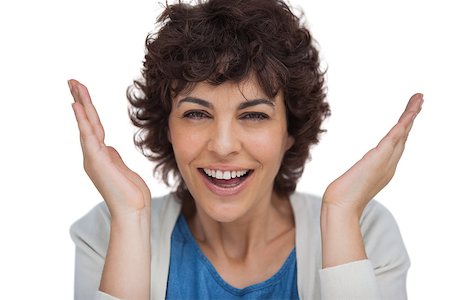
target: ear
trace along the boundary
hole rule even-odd
[[[167,132],[167,136],[169,143],[172,143],[172,141],[170,127],[168,126]]]
[[[286,141],[285,148],[285,152],[289,150],[294,144],[295,140],[294,139],[291,135],[288,135],[288,137]]]

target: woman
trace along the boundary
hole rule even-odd
[[[193,6],[182,4],[168,6],[159,19],[161,27],[156,35],[148,37],[142,78],[128,94],[131,106],[130,117],[140,130],[135,142],[151,160],[157,162],[157,169],[168,184],[171,175],[175,180],[175,192],[164,197],[152,199],[150,190],[139,176],[126,167],[115,150],[104,144],[104,131],[86,88],[75,80],[68,81],[75,102],[73,107],[80,131],[85,170],[105,200],[75,224],[71,230],[77,249],[75,294],[78,299],[149,299],[295,299],[406,299],[405,283],[409,260],[394,219],[379,203],[370,200],[392,179],[414,119],[420,110],[423,100],[421,93],[412,97],[399,121],[380,143],[344,174],[329,185],[322,198],[296,193],[296,182],[301,175],[311,146],[318,142],[322,122],[329,113],[318,53],[307,29],[281,0],[209,0]]]

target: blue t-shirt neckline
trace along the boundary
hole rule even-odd
[[[183,234],[193,246],[198,257],[209,271],[211,275],[218,284],[224,289],[233,294],[237,296],[242,296],[248,293],[262,289],[264,289],[276,284],[281,280],[287,271],[292,265],[296,263],[296,250],[295,246],[279,270],[272,276],[266,280],[262,282],[251,285],[244,288],[237,288],[229,284],[222,278],[213,265],[200,248],[191,231],[184,216],[181,213],[177,222],[181,226],[179,227]]]

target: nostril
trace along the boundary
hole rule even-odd
[[[226,130],[222,128],[218,133],[210,138],[208,145],[208,150],[217,153],[218,155],[225,156],[235,153],[239,152],[241,149],[241,142],[238,137],[235,131],[230,130]]]

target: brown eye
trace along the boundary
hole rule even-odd
[[[264,113],[256,112],[250,112],[252,113],[247,113],[242,116],[241,119],[248,120],[256,121],[260,121],[264,120],[269,119],[269,116]]]
[[[210,118],[209,115],[202,111],[189,111],[184,114],[183,113],[183,118],[191,119],[195,120],[199,120],[207,118]]]

